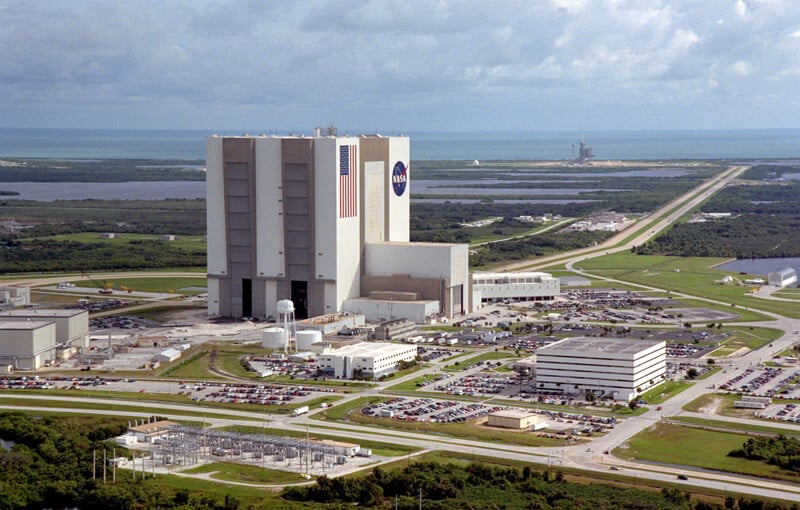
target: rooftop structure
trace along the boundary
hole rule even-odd
[[[536,355],[536,385],[540,390],[570,393],[580,396],[590,390],[596,396],[609,396],[619,400],[630,400],[647,389],[663,382],[666,371],[666,343],[662,341],[591,337],[570,337],[540,348]]]
[[[317,364],[320,371],[332,377],[349,379],[361,377],[369,379],[375,379],[395,371],[398,363],[402,361],[410,362],[415,360],[417,355],[417,346],[375,342],[363,342],[335,349],[325,349],[318,358]]]
[[[541,272],[497,273],[472,273],[473,299],[475,303],[500,301],[509,299],[522,300],[551,300],[560,293],[560,280],[547,273]]]

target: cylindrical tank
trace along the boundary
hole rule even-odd
[[[293,302],[290,300],[285,299],[278,301],[276,306],[278,314],[293,313],[295,310]]]
[[[304,330],[302,331],[298,331],[295,336],[297,349],[298,351],[302,350],[306,350],[310,349],[312,344],[322,342],[322,334],[320,331],[312,330]]]
[[[283,328],[274,327],[270,327],[262,330],[262,347],[269,349],[284,349],[284,332]]]

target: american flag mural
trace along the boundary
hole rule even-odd
[[[346,218],[357,217],[358,207],[357,196],[357,145],[340,145],[339,162],[339,218]]]

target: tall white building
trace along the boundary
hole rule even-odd
[[[380,302],[384,292],[402,292],[412,301],[439,300],[438,313],[450,317],[471,310],[466,245],[439,245],[430,249],[427,244],[409,243],[409,139],[405,137],[361,136],[309,136],[209,137],[206,142],[207,160],[208,305],[209,314],[234,317],[253,316],[274,316],[277,300],[292,299],[298,319],[342,311],[344,301],[364,297]]]
[[[589,389],[599,396],[611,396],[617,400],[631,400],[639,393],[663,382],[666,371],[666,343],[662,341],[593,337],[569,337],[540,348],[536,354],[536,384],[538,389],[583,395]]]

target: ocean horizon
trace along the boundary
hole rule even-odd
[[[412,160],[569,160],[575,158],[580,141],[592,147],[597,160],[655,160],[718,159],[729,160],[800,159],[800,129],[733,129],[727,130],[587,131],[505,131],[501,132],[453,131],[385,132],[384,135],[404,135],[410,137]],[[15,158],[114,159],[155,159],[200,160],[205,158],[205,138],[213,134],[234,136],[245,134],[286,135],[290,132],[257,130],[244,132],[202,130],[86,129],[0,128],[0,157]],[[362,133],[339,130],[341,135]]]

